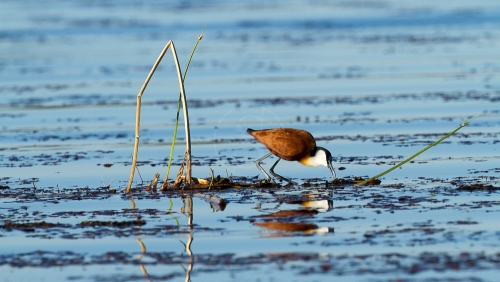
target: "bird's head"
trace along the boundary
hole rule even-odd
[[[313,154],[303,161],[301,161],[301,163],[307,166],[327,166],[330,170],[334,179],[336,179],[336,174],[333,168],[332,163],[332,156],[330,152],[326,149],[321,147],[317,147],[315,151],[313,151]]]

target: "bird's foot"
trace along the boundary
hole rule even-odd
[[[279,176],[281,177],[279,177],[280,179],[281,180],[289,183],[286,184],[293,185],[291,186],[296,185],[297,185],[299,184],[287,178]]]
[[[277,183],[271,178],[267,178],[269,179],[261,179],[259,183],[259,186],[264,187],[268,187],[272,185],[277,185]]]

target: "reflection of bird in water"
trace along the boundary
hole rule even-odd
[[[337,177],[331,164],[332,160],[332,155],[327,149],[316,146],[316,142],[313,136],[308,131],[291,128],[282,128],[255,130],[249,128],[246,131],[269,149],[270,153],[259,159],[255,162],[257,166],[269,180],[274,182],[271,178],[260,165],[261,161],[273,154],[277,156],[278,160],[274,164],[269,171],[272,175],[280,179],[288,182],[296,185],[296,183],[275,173],[274,168],[281,159],[289,161],[297,161],[306,166],[327,166],[330,170],[334,179]]]
[[[313,223],[307,222],[313,217],[318,214],[318,211],[311,209],[300,209],[298,210],[282,210],[264,215],[254,216],[253,218],[260,219],[259,222],[254,223],[254,225],[270,230],[276,231],[277,233],[266,234],[265,237],[273,237],[290,236],[289,232],[301,232],[305,234],[325,234],[329,232],[333,232],[334,230],[327,227],[320,227]]]
[[[300,204],[300,205],[309,209],[312,209],[318,212],[326,212],[332,209],[333,209],[333,201],[331,200],[315,200],[311,201],[303,201],[289,202],[286,204]]]

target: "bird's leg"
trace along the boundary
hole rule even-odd
[[[282,176],[275,173],[274,170],[275,167],[281,159],[280,157],[274,164],[271,168],[269,172],[274,176],[284,181],[286,181],[293,185],[297,185],[297,183],[286,178]]]
[[[269,182],[275,183],[275,182],[265,171],[260,165],[261,161],[268,157],[272,155],[272,153],[269,153],[264,156],[265,157],[259,158],[259,159],[255,161],[255,163],[257,167],[267,178]]]

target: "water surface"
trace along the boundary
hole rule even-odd
[[[500,65],[500,5],[495,1],[402,1],[266,1],[210,1],[204,4],[192,2],[91,1],[79,2],[53,1],[8,1],[0,3],[0,194],[0,241],[0,269],[3,281],[38,280],[113,281],[176,280],[266,281],[311,281],[334,277],[344,281],[449,280],[494,281],[498,266],[497,192],[500,169],[499,139]],[[133,194],[124,195],[133,150],[136,96],[158,54],[170,39],[175,43],[181,66],[185,65],[199,33],[206,27],[185,81],[190,117],[194,176],[209,178],[212,168],[217,176],[247,177],[251,182],[263,177],[253,163],[268,152],[245,132],[247,128],[295,127],[308,130],[316,137],[317,143],[333,152],[338,178],[370,177],[401,161],[473,117],[484,114],[449,139],[383,178],[380,187],[325,187],[331,177],[327,167],[307,168],[296,163],[280,162],[275,171],[302,184],[298,187],[229,189],[222,191],[149,193],[139,188],[158,174],[165,175],[179,90],[170,52],[165,57],[143,96],[139,158],[140,175],[135,175]],[[183,133],[180,129],[173,170],[176,174],[184,150]],[[223,208],[206,199],[207,194],[228,204]],[[263,165],[268,169],[275,160],[270,158]]]

